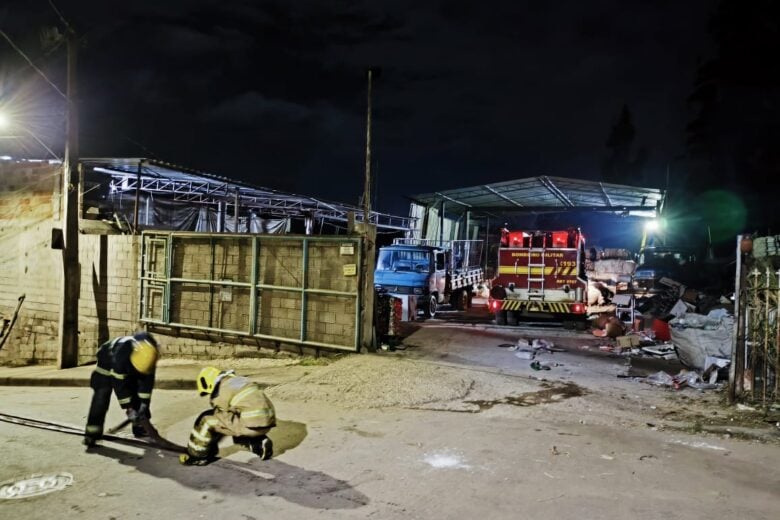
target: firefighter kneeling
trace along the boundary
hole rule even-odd
[[[247,378],[238,376],[232,371],[222,371],[213,367],[203,368],[197,378],[197,387],[201,396],[209,396],[212,408],[204,412],[196,419],[187,447],[188,454],[180,455],[180,463],[190,465],[203,464],[215,459],[218,452],[218,443],[223,436],[232,436],[234,443],[244,446],[264,460],[272,458],[272,442],[266,435],[270,429],[276,426],[275,410],[272,404],[258,385]]]

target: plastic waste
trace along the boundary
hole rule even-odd
[[[535,356],[535,352],[526,350],[519,350],[515,352],[515,356],[519,358],[520,359],[529,360],[533,360]]]
[[[645,377],[645,382],[659,386],[674,386],[674,378],[670,375],[662,371],[656,373],[649,376]]]
[[[546,370],[551,370],[551,368],[548,364],[544,363],[540,363],[539,361],[534,361],[530,364],[530,368],[537,371]]]

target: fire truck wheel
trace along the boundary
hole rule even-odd
[[[500,310],[495,312],[495,317],[497,326],[498,325],[506,325],[507,323],[507,311]]]
[[[515,311],[507,311],[506,314],[507,315],[506,320],[506,324],[510,326],[517,326],[518,324],[518,313]]]
[[[426,305],[424,310],[424,314],[426,318],[434,318],[437,311],[437,306],[438,304],[436,295],[431,295],[427,305]]]

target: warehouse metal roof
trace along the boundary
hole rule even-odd
[[[411,196],[414,202],[427,206],[436,206],[444,202],[447,213],[464,213],[468,211],[474,214],[492,213],[553,212],[578,210],[604,211],[644,217],[655,217],[663,211],[665,192],[659,189],[549,176],[538,176],[527,178],[440,191]]]
[[[318,219],[346,222],[348,213],[353,212],[358,223],[364,221],[362,208],[342,203],[328,201],[313,197],[266,188],[150,158],[86,158],[79,161],[91,171],[110,177],[110,189],[112,193],[150,193],[170,196],[173,200],[201,204],[235,203],[237,198],[240,208],[260,211],[266,214],[280,217],[299,216],[311,216]],[[372,211],[369,218],[379,229],[394,230],[408,230],[412,224],[410,218]]]

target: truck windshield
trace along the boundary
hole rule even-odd
[[[380,251],[376,271],[391,271],[398,272],[402,271],[419,272],[430,272],[430,254],[426,251],[407,250],[399,249],[394,250],[390,249],[381,249]]]

